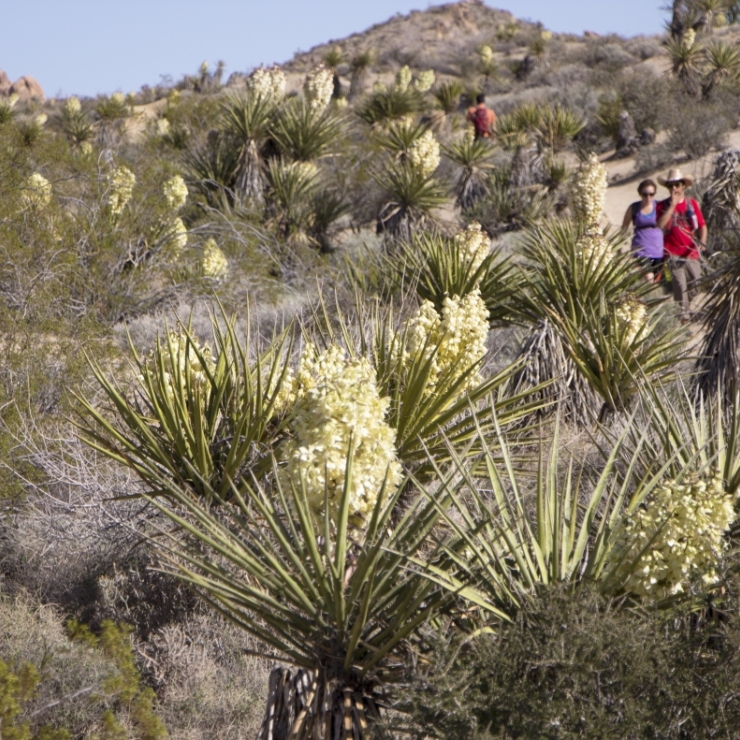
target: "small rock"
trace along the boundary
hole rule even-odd
[[[647,146],[655,143],[656,139],[656,132],[652,128],[648,127],[643,129],[640,135],[640,146]]]
[[[601,35],[595,32],[589,30],[585,30],[583,36],[584,34],[584,38],[595,39],[601,38]]]

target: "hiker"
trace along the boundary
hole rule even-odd
[[[642,199],[631,204],[625,214],[622,228],[626,232],[631,224],[635,227],[631,245],[633,256],[638,259],[646,271],[646,277],[649,282],[655,280],[661,274],[664,258],[664,239],[662,230],[657,226],[657,206],[655,200],[657,185],[652,179],[646,179],[639,184],[637,190]]]
[[[488,138],[493,139],[495,135],[495,130],[496,116],[493,110],[486,107],[484,94],[479,94],[476,98],[477,105],[468,109],[467,117],[468,121],[472,122],[475,130],[475,139],[484,138]]]
[[[664,243],[672,279],[674,299],[682,306],[682,323],[686,323],[691,317],[690,308],[691,301],[696,294],[701,273],[700,266],[700,252],[705,249],[707,233],[706,223],[696,200],[685,197],[685,188],[693,184],[693,177],[682,174],[678,168],[671,168],[666,178],[658,178],[659,183],[669,189],[670,197],[657,203],[657,225],[664,231]]]

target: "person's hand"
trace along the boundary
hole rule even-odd
[[[674,208],[680,203],[681,195],[678,191],[674,190],[671,192],[670,203],[670,207]]]

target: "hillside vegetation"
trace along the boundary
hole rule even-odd
[[[0,97],[0,651],[0,737],[19,739],[348,738],[735,737],[739,723],[737,495],[740,484],[740,405],[738,395],[740,169],[740,36],[735,5],[720,0],[674,2],[665,37],[565,36],[470,0],[412,13],[298,54],[284,65],[223,78],[223,64],[130,95],[39,101]],[[668,270],[655,282],[632,256],[621,221],[640,181],[672,166],[696,177],[689,194],[701,204],[710,228],[700,295],[683,315],[670,296]],[[499,117],[491,138],[475,138],[466,114],[481,92]]]

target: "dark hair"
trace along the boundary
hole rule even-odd
[[[655,182],[651,179],[648,179],[641,181],[637,188],[638,194],[642,195],[643,189],[648,186],[652,186],[653,190],[657,192],[657,186]]]
[[[478,94],[476,97],[476,103],[480,104],[485,102],[485,95],[483,94]]]

